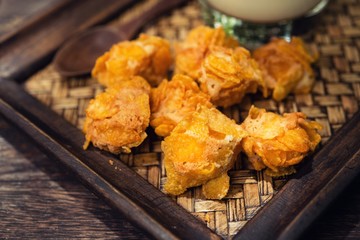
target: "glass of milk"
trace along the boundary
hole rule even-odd
[[[291,36],[293,24],[293,20],[301,17],[314,15],[321,11],[327,4],[329,0],[199,0],[202,10],[203,17],[206,24],[214,27],[223,26],[227,32],[236,36],[241,43],[249,48],[254,48],[263,43],[268,41],[272,36],[281,37],[289,40]]]

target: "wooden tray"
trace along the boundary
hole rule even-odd
[[[360,171],[359,158],[360,115],[358,110],[360,95],[359,33],[357,29],[359,10],[355,1],[333,1],[325,12],[318,16],[313,29],[302,36],[310,46],[319,50],[320,59],[316,67],[318,71],[317,82],[312,94],[291,96],[281,103],[250,96],[240,105],[222,111],[240,123],[252,103],[276,112],[302,111],[324,125],[322,145],[318,152],[301,164],[298,173],[287,179],[272,179],[260,172],[256,172],[242,158],[231,172],[231,192],[224,201],[210,201],[202,198],[200,191],[196,188],[175,199],[170,198],[159,191],[166,176],[161,164],[162,156],[159,146],[161,140],[149,131],[149,139],[130,155],[113,156],[95,149],[82,151],[83,135],[81,131],[85,108],[89,99],[103,89],[89,77],[68,79],[61,78],[49,63],[53,53],[60,44],[73,33],[116,15],[124,7],[117,1],[109,1],[107,6],[93,4],[73,3],[57,9],[54,14],[18,33],[19,37],[0,46],[1,101],[0,112],[31,136],[46,153],[62,162],[75,172],[84,183],[112,206],[127,216],[135,223],[157,238],[215,238],[222,237],[271,239],[296,237],[304,231],[319,214]],[[182,39],[191,27],[202,24],[197,3],[192,1],[186,6],[178,9],[145,27],[144,32],[162,36],[172,41]],[[150,0],[131,7],[109,24],[113,24],[134,17],[157,0]],[[67,18],[68,13],[77,13],[74,19]],[[33,49],[28,49],[34,41],[38,43]],[[48,39],[42,39],[45,32]],[[18,85],[13,80],[23,83]]]
[[[0,42],[3,42],[8,39],[12,37],[22,30],[39,21],[48,15],[57,10],[61,7],[68,3],[71,0],[29,0],[25,1],[19,0],[0,0],[0,14],[1,18],[0,23]]]

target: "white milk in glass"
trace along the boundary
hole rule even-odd
[[[319,9],[319,6],[324,7],[329,0],[199,0],[202,10],[203,18],[206,23],[211,26],[216,27],[221,25],[227,32],[236,36],[241,43],[250,49],[258,46],[266,42],[274,36],[284,38],[289,40],[291,36],[293,24],[293,19],[304,16],[315,9]]]
[[[312,9],[322,1],[320,0],[207,0],[210,6],[219,11],[231,16],[241,19],[245,21],[256,22],[268,22],[272,23],[296,18],[304,15]]]

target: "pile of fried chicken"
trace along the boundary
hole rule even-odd
[[[282,101],[289,93],[309,93],[314,82],[314,74],[311,65],[316,59],[316,55],[307,50],[301,39],[295,37],[289,42],[282,39],[275,39],[251,53],[239,45],[235,38],[228,36],[222,28],[214,28],[200,26],[190,31],[185,40],[176,44],[173,52],[169,42],[163,38],[141,34],[138,39],[118,43],[96,61],[91,75],[107,88],[89,102],[86,112],[86,118],[84,126],[85,139],[84,150],[92,143],[96,147],[117,154],[122,152],[130,153],[132,148],[139,146],[147,136],[146,130],[149,125],[154,128],[156,134],[164,138],[161,144],[167,176],[164,191],[172,195],[182,194],[189,188],[201,185],[204,196],[209,199],[223,199],[228,192],[230,179],[227,173],[233,166],[240,152],[245,153],[256,170],[264,170],[270,176],[280,176],[290,174],[295,171],[294,165],[298,164],[306,155],[314,150],[321,140],[318,130],[322,129],[319,123],[307,120],[305,114],[298,112],[280,115],[252,106],[246,118],[240,125],[225,115],[216,107],[228,107],[241,102],[246,94],[253,94],[259,91],[265,97],[272,95],[273,100]],[[170,67],[174,67],[174,73],[171,79],[167,78]]]

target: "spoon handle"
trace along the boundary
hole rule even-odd
[[[126,39],[131,39],[135,37],[135,36],[145,24],[159,16],[180,5],[188,1],[189,0],[160,0],[148,9],[143,12],[140,16],[129,21],[117,27],[119,31],[125,38]]]

